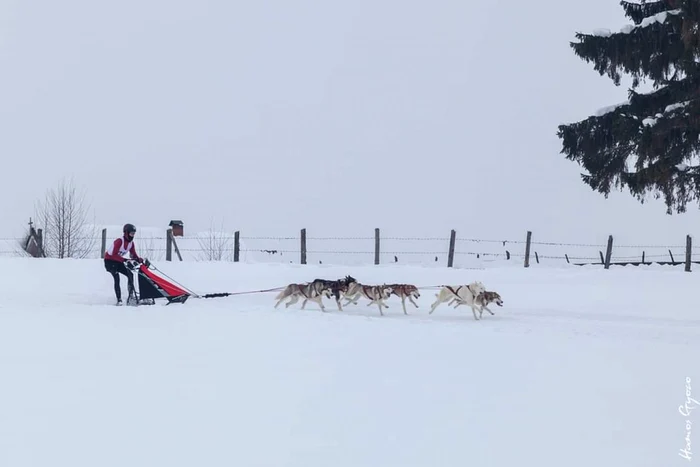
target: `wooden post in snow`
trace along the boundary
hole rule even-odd
[[[530,264],[529,263],[531,244],[532,231],[527,231],[526,242],[525,252],[524,267],[528,268]]]
[[[166,232],[166,261],[172,261],[172,229],[167,229]]]
[[[374,260],[374,264],[379,266],[380,262],[380,230],[379,228],[375,228],[375,243]]]
[[[609,235],[606,251],[604,269],[609,269],[610,265],[612,252],[613,244],[613,236]]]
[[[450,238],[448,254],[448,267],[453,267],[454,261],[455,248],[456,240],[456,232],[453,228],[451,231]]]
[[[173,234],[172,228],[167,230],[167,235],[169,236],[171,244],[171,247],[174,247],[175,252],[178,257],[178,258],[181,262],[183,260],[181,255],[176,241]],[[172,255],[171,253],[171,257],[172,259]]]
[[[233,261],[235,262],[239,262],[240,244],[240,233],[239,231],[235,231],[234,236],[234,256]]]

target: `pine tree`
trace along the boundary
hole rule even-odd
[[[566,159],[577,162],[588,172],[581,175],[583,182],[607,198],[612,188],[627,189],[643,204],[647,194],[652,193],[655,198],[664,198],[668,214],[685,212],[687,203],[700,198],[700,53],[700,0],[663,0],[651,2],[642,0],[642,3],[620,2],[625,14],[634,24],[626,26],[619,32],[596,31],[592,34],[576,33],[578,41],[570,44],[576,55],[588,63],[592,63],[601,76],[606,75],[619,87],[622,73],[632,77],[632,86],[628,93],[628,102],[607,108],[582,121],[557,127]],[[639,85],[648,81],[653,84],[651,93],[637,92]]]

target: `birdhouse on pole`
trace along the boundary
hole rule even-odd
[[[183,237],[184,235],[184,223],[180,220],[171,220],[169,224],[169,228],[170,226],[172,230],[172,235],[175,237]]]

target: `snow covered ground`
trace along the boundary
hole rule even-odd
[[[510,267],[475,270],[401,266],[345,266],[187,262],[158,262],[159,269],[198,293],[254,291],[321,277],[336,278],[349,274],[364,283],[409,282],[423,288],[418,310],[408,303],[408,317],[393,296],[383,317],[362,302],[339,313],[329,301],[327,314],[312,305],[273,309],[273,293],[253,293],[168,306],[114,307],[111,281],[99,260],[0,259],[4,277],[0,285],[0,465],[10,467],[297,466],[301,467],[388,466],[668,466],[688,464],[679,454],[689,443],[692,462],[700,460],[700,408],[692,411],[700,397],[700,316],[697,303],[698,273],[684,273],[681,267],[578,268]],[[466,306],[453,310],[443,305],[428,316],[436,285],[477,280],[504,296],[505,306],[476,322]],[[678,409],[687,403],[692,410],[685,416]]]

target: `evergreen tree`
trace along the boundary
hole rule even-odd
[[[557,127],[566,159],[579,163],[588,173],[581,175],[583,182],[607,198],[613,186],[622,190],[626,187],[643,204],[646,194],[653,193],[655,198],[664,198],[668,213],[685,212],[687,203],[700,198],[700,58],[700,0],[662,0],[653,2],[642,0],[642,4],[621,1],[626,17],[634,23],[615,33],[600,31],[589,34],[577,33],[571,45],[576,55],[594,66],[601,76],[606,75],[619,87],[622,73],[632,77],[632,87],[628,92],[628,102],[607,108],[582,121]],[[649,93],[637,92],[638,86],[648,80],[654,85]]]

